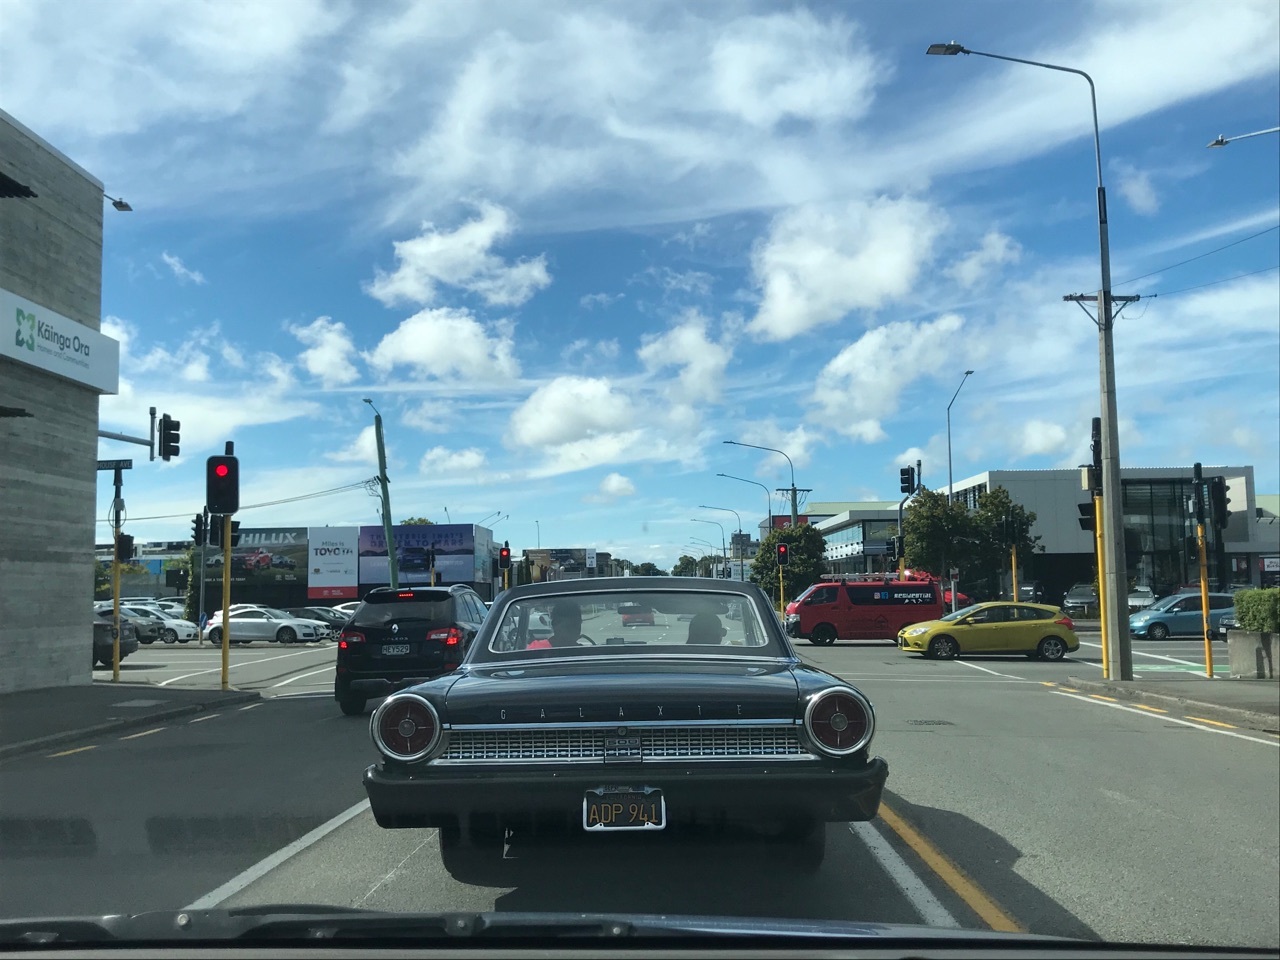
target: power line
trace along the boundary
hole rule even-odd
[[[300,495],[292,497],[241,506],[240,512],[247,510],[278,505],[323,497],[366,487],[371,482],[376,482],[376,477],[335,488]],[[145,516],[143,517],[129,518],[135,522],[162,519],[177,519],[192,516],[188,511],[180,514]],[[97,522],[110,523],[108,519]]]
[[[1256,233],[1187,259],[1183,260],[1147,274],[1114,283],[1113,287],[1135,282],[1170,270],[1221,251],[1276,230],[1280,229],[1279,223]]]
[[[1160,296],[1170,296],[1232,281],[1263,273],[1274,271],[1280,268],[1280,264],[1235,276],[1162,293],[1156,293],[1145,295],[1142,299],[1154,298]]]

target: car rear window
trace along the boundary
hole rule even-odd
[[[390,592],[383,594],[369,594],[352,618],[352,626],[378,626],[396,621],[415,620],[433,623],[451,623],[455,621],[453,598],[447,592],[426,593],[413,592],[411,596],[404,596],[399,593]]]

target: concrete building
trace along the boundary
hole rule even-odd
[[[100,334],[103,183],[10,116],[0,110],[0,391],[0,627],[0,692],[92,682],[92,608],[99,396],[118,390],[119,343]]]

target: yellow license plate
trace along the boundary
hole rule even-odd
[[[649,787],[621,787],[606,786],[588,789],[585,793],[583,804],[583,829],[589,831],[660,830],[665,829],[666,821],[665,799],[661,789]]]

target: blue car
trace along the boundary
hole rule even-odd
[[[1157,641],[1173,636],[1203,637],[1203,619],[1201,598],[1199,594],[1176,594],[1158,600],[1147,608],[1129,616],[1129,630],[1132,637]],[[1234,595],[1227,593],[1209,593],[1210,636],[1217,636],[1220,620],[1225,616],[1234,614]]]

